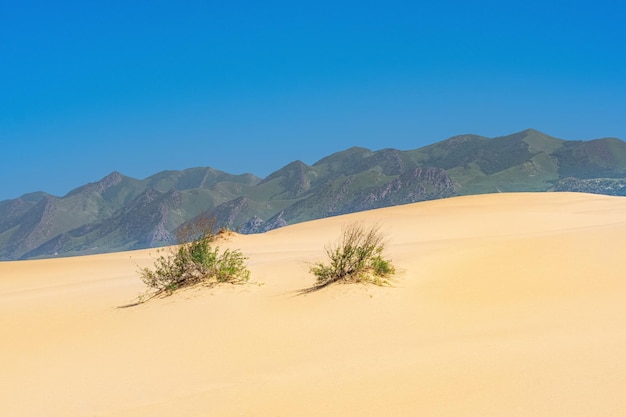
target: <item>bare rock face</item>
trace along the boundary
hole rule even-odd
[[[241,233],[247,234],[262,233],[274,229],[286,226],[288,223],[283,217],[285,211],[281,211],[281,212],[264,222],[260,217],[256,216],[252,218],[241,227],[237,229]]]
[[[569,177],[558,181],[549,191],[557,191],[562,192],[567,191],[609,195],[620,196],[626,196],[626,178],[603,178],[581,179]]]
[[[247,234],[260,233],[263,229],[265,222],[261,218],[257,216],[253,216],[253,217],[237,229],[241,233]]]
[[[391,205],[404,204],[433,199],[447,197],[453,194],[455,190],[455,184],[444,169],[436,168],[420,168],[418,167],[404,173],[380,189],[368,196],[367,202],[371,202],[371,208]]]

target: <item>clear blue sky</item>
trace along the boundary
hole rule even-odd
[[[262,177],[296,159],[311,164],[325,155],[351,147],[414,149],[465,132],[497,137],[531,127],[565,139],[590,139],[609,136],[626,139],[626,8],[622,0],[570,1],[330,1],[65,1],[0,0],[0,200],[39,190],[59,195],[116,170],[140,179],[162,170],[209,166],[233,173],[250,172]]]

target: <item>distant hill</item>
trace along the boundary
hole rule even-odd
[[[24,259],[89,254],[161,246],[173,243],[176,229],[200,215],[208,214],[216,218],[218,223],[245,233],[258,233],[293,223],[369,209],[461,195],[502,192],[537,191],[574,191],[626,196],[626,143],[619,139],[607,138],[588,141],[569,141],[555,138],[535,130],[529,129],[509,136],[490,138],[474,135],[460,135],[419,149],[404,151],[385,149],[378,151],[355,147],[328,156],[310,166],[300,161],[294,161],[263,179],[250,174],[234,175],[210,168],[194,168],[181,171],[164,171],[140,181],[115,172],[96,182],[81,186],[61,198],[40,192],[27,194],[16,199],[0,201],[0,260]]]

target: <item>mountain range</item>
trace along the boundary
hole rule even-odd
[[[293,223],[369,209],[462,195],[503,192],[548,191],[573,191],[626,196],[626,142],[615,138],[605,138],[586,141],[572,141],[555,138],[535,130],[530,129],[510,135],[492,138],[475,135],[459,135],[425,147],[406,151],[387,149],[376,151],[355,147],[328,156],[311,165],[296,160],[262,179],[251,174],[235,175],[209,168],[193,168],[181,171],[164,171],[140,180],[114,172],[99,181],[76,188],[61,198],[42,192],[29,193],[15,199],[0,201],[0,260],[26,259],[81,255],[162,246],[175,243],[176,229],[202,215],[215,218],[218,224],[245,233],[259,233]]]

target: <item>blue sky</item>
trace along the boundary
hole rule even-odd
[[[0,200],[39,190],[58,195],[115,171],[141,179],[162,170],[209,166],[233,173],[250,172],[262,177],[296,159],[310,164],[331,153],[351,147],[414,149],[461,133],[475,133],[491,137],[505,135],[531,127],[565,139],[591,139],[609,136],[626,139],[626,8],[621,1],[422,1],[106,1],[0,1]]]

